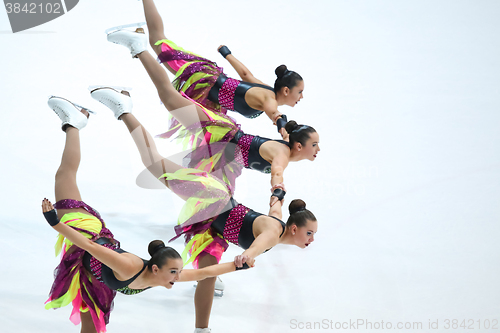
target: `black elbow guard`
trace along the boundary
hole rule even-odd
[[[59,223],[59,219],[58,219],[56,211],[53,209],[50,211],[42,213],[49,224],[49,225],[53,227]]]
[[[227,57],[227,55],[231,54],[231,52],[227,46],[223,46],[219,49],[219,53],[225,58]]]
[[[281,117],[276,120],[276,124],[278,129],[278,132],[286,125],[287,121],[287,116],[284,114],[282,114]]]

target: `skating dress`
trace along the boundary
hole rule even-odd
[[[235,111],[248,118],[254,118],[262,114],[263,111],[254,109],[249,106],[245,100],[245,95],[248,90],[254,87],[264,88],[274,92],[273,88],[266,85],[251,83],[234,79],[226,76],[223,72],[222,68],[218,67],[216,63],[193,53],[183,49],[168,39],[157,41],[155,45],[161,45],[162,52],[158,55],[158,61],[162,63],[167,63],[176,73],[173,83],[176,89],[183,92],[189,97],[215,112],[220,112],[225,114],[227,110]]]
[[[202,253],[214,256],[219,262],[223,253],[228,247],[229,242],[245,249],[249,248],[255,239],[252,228],[255,219],[264,214],[258,213],[230,198],[227,204],[219,215],[203,221],[192,223],[184,223],[177,225],[174,229],[177,235],[169,241],[171,241],[183,235],[185,239],[186,245],[185,249],[182,255],[185,264],[192,262],[194,267],[198,269],[198,261]],[[286,224],[275,217],[271,217],[279,221],[282,226],[283,230],[280,237],[284,234]],[[189,252],[190,259],[186,260]]]
[[[73,307],[70,319],[76,326],[81,322],[80,313],[89,311],[97,332],[106,332],[106,326],[109,322],[110,313],[113,307],[113,302],[116,292],[102,281],[102,268],[110,270],[107,266],[103,265],[95,259],[61,235],[59,235],[55,247],[57,256],[62,250],[61,261],[54,273],[54,282],[45,305],[45,309],[60,308],[72,303]],[[70,199],[58,201],[54,206],[58,209],[85,208],[90,215],[78,212],[73,212],[65,214],[60,221],[76,230],[86,237],[116,251],[120,252],[120,244],[106,227],[98,212],[83,202]],[[144,290],[132,291],[124,285],[118,291],[128,294],[134,294]],[[85,268],[84,260],[89,263]],[[131,283],[130,279],[127,284]]]

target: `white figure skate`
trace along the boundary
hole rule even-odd
[[[194,332],[195,333],[211,333],[211,329],[209,328],[196,328]]]
[[[146,23],[141,21],[141,23],[137,23],[119,26],[107,29],[106,31],[107,35],[107,40],[113,43],[121,45],[127,47],[130,51],[133,58],[137,57],[140,53],[147,50],[147,40],[144,29],[140,27]],[[123,28],[138,27],[135,31],[125,30]]]
[[[113,111],[116,118],[118,119],[124,114],[132,112],[132,107],[133,105],[132,100],[127,91],[121,91],[121,92],[110,87],[104,87],[100,88],[97,88],[91,91],[91,97],[103,104]]]
[[[48,102],[49,107],[57,114],[62,121],[62,130],[65,131],[66,124],[67,125],[74,127],[80,130],[86,126],[88,121],[87,117],[81,112],[82,108],[89,112],[89,110],[79,105],[73,103],[63,98],[55,96],[50,96]]]
[[[217,276],[215,284],[214,296],[218,297],[222,297],[225,286],[219,276]],[[196,284],[192,286],[196,288],[197,286],[197,284]]]

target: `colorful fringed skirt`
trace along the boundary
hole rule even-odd
[[[205,254],[209,254],[215,257],[219,263],[223,253],[228,247],[229,242],[238,245],[238,235],[242,225],[245,214],[250,210],[246,207],[236,203],[224,182],[211,174],[194,169],[180,169],[174,173],[162,175],[167,181],[170,189],[179,195],[189,196],[179,216],[178,224],[174,229],[177,235],[169,241],[173,241],[182,235],[185,239],[186,247],[182,255],[185,265],[192,262],[194,267],[198,269],[198,259]],[[211,225],[218,219],[223,219],[225,227],[219,230]],[[187,259],[188,252],[191,256]]]
[[[218,216],[192,225],[178,225],[175,229],[177,235],[174,239],[182,235],[185,237],[186,245],[182,255],[185,264],[192,263],[194,268],[198,268],[198,261],[204,255],[208,254],[214,256],[219,264],[223,253],[228,247],[228,242],[237,246],[242,247],[238,240],[245,216],[250,210],[249,208],[234,202],[231,198],[228,210],[222,213]],[[187,258],[188,253],[190,257],[188,261]],[[220,228],[221,224],[224,227]]]
[[[171,241],[185,234],[186,241],[200,245],[199,250],[193,249],[192,260],[187,261],[186,258],[188,250],[187,247],[182,255],[185,264],[192,262],[202,250],[211,254],[220,259],[224,251],[228,247],[227,243],[223,238],[211,233],[210,227],[213,220],[222,213],[230,209],[231,195],[226,183],[212,174],[195,169],[181,169],[173,173],[164,174],[162,177],[166,179],[169,187],[173,192],[188,199],[184,205],[179,215],[178,224],[175,229],[177,235],[169,241]],[[197,268],[197,260],[192,264]]]
[[[223,73],[223,69],[218,67],[216,63],[191,52],[187,51],[180,47],[170,40],[164,39],[156,42],[155,45],[161,45],[161,52],[158,56],[158,61],[162,63],[167,63],[176,73],[174,81],[172,82],[176,90],[184,93],[189,97],[216,113],[221,113],[226,114],[226,109],[222,107],[219,103],[212,101],[208,98],[209,92],[216,82],[219,76]]]
[[[46,310],[60,308],[72,303],[73,307],[70,319],[75,325],[81,323],[80,312],[90,312],[95,327],[98,332],[106,332],[106,326],[109,322],[110,313],[113,307],[113,302],[116,292],[108,287],[84,267],[83,258],[86,252],[59,234],[55,247],[57,255],[62,252],[61,261],[55,270],[54,275],[55,279],[45,306]],[[60,223],[64,223],[76,230],[89,239],[94,240],[103,237],[109,239],[114,248],[119,248],[119,242],[115,240],[113,234],[107,229],[98,212],[83,202],[70,199],[58,201],[54,206],[58,209],[85,208],[91,215],[78,212],[67,213],[61,219]]]
[[[241,81],[228,77],[223,73],[223,69],[218,67],[216,63],[193,53],[183,49],[170,40],[164,39],[155,43],[155,45],[161,45],[161,52],[158,56],[158,61],[165,64],[176,72],[173,84],[176,89],[190,97],[214,112],[226,114],[228,110],[235,111],[248,118],[253,118],[258,117],[264,111],[255,109],[249,106],[245,99],[245,95],[248,90],[254,87],[259,87],[275,92],[272,87],[265,85]]]

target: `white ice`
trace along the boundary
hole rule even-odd
[[[494,0],[378,1],[156,1],[164,20],[166,35],[180,45],[217,62],[233,77],[237,74],[215,49],[223,43],[262,81],[273,84],[275,67],[283,63],[301,74],[305,81],[304,99],[294,108],[279,108],[291,119],[314,126],[322,137],[317,161],[294,163],[286,170],[287,201],[300,196],[320,221],[315,242],[305,250],[283,246],[258,257],[256,269],[224,275],[225,295],[214,301],[210,326],[214,333],[295,332],[333,331],[325,327],[307,330],[308,325],[370,321],[374,331],[385,331],[379,325],[390,322],[394,331],[454,331],[454,322],[478,330],[486,325],[500,327],[500,185],[500,2]],[[85,0],[64,16],[28,31],[12,34],[6,13],[0,9],[1,119],[1,168],[0,315],[2,332],[79,332],[69,321],[70,307],[49,312],[43,308],[58,260],[53,255],[56,235],[39,213],[42,197],[53,198],[54,175],[60,161],[64,139],[57,116],[45,105],[49,94],[63,96],[99,112],[81,133],[82,157],[78,180],[83,200],[98,209],[124,249],[146,258],[148,241],[171,238],[181,202],[164,190],[145,190],[135,186],[135,178],[143,169],[129,134],[106,108],[89,97],[87,85],[110,84],[133,87],[134,112],[153,134],[166,128],[166,112],[140,62],[131,58],[126,48],[106,42],[105,28],[144,20],[141,2],[130,0]],[[178,283],[170,291],[157,288],[136,296],[117,295],[108,332],[192,332],[194,327],[193,283]],[[269,176],[246,170],[237,185],[237,200],[258,211],[267,211]],[[276,138],[276,130],[264,116],[254,120],[237,118],[246,132]],[[242,251],[232,245],[222,259],[227,262]],[[166,154],[174,149],[171,143],[163,141],[160,148]],[[366,325],[350,326],[342,331],[367,329]],[[184,244],[179,240],[172,245],[180,251]],[[397,323],[413,328],[396,330]],[[429,322],[437,323],[437,329],[429,330]]]

